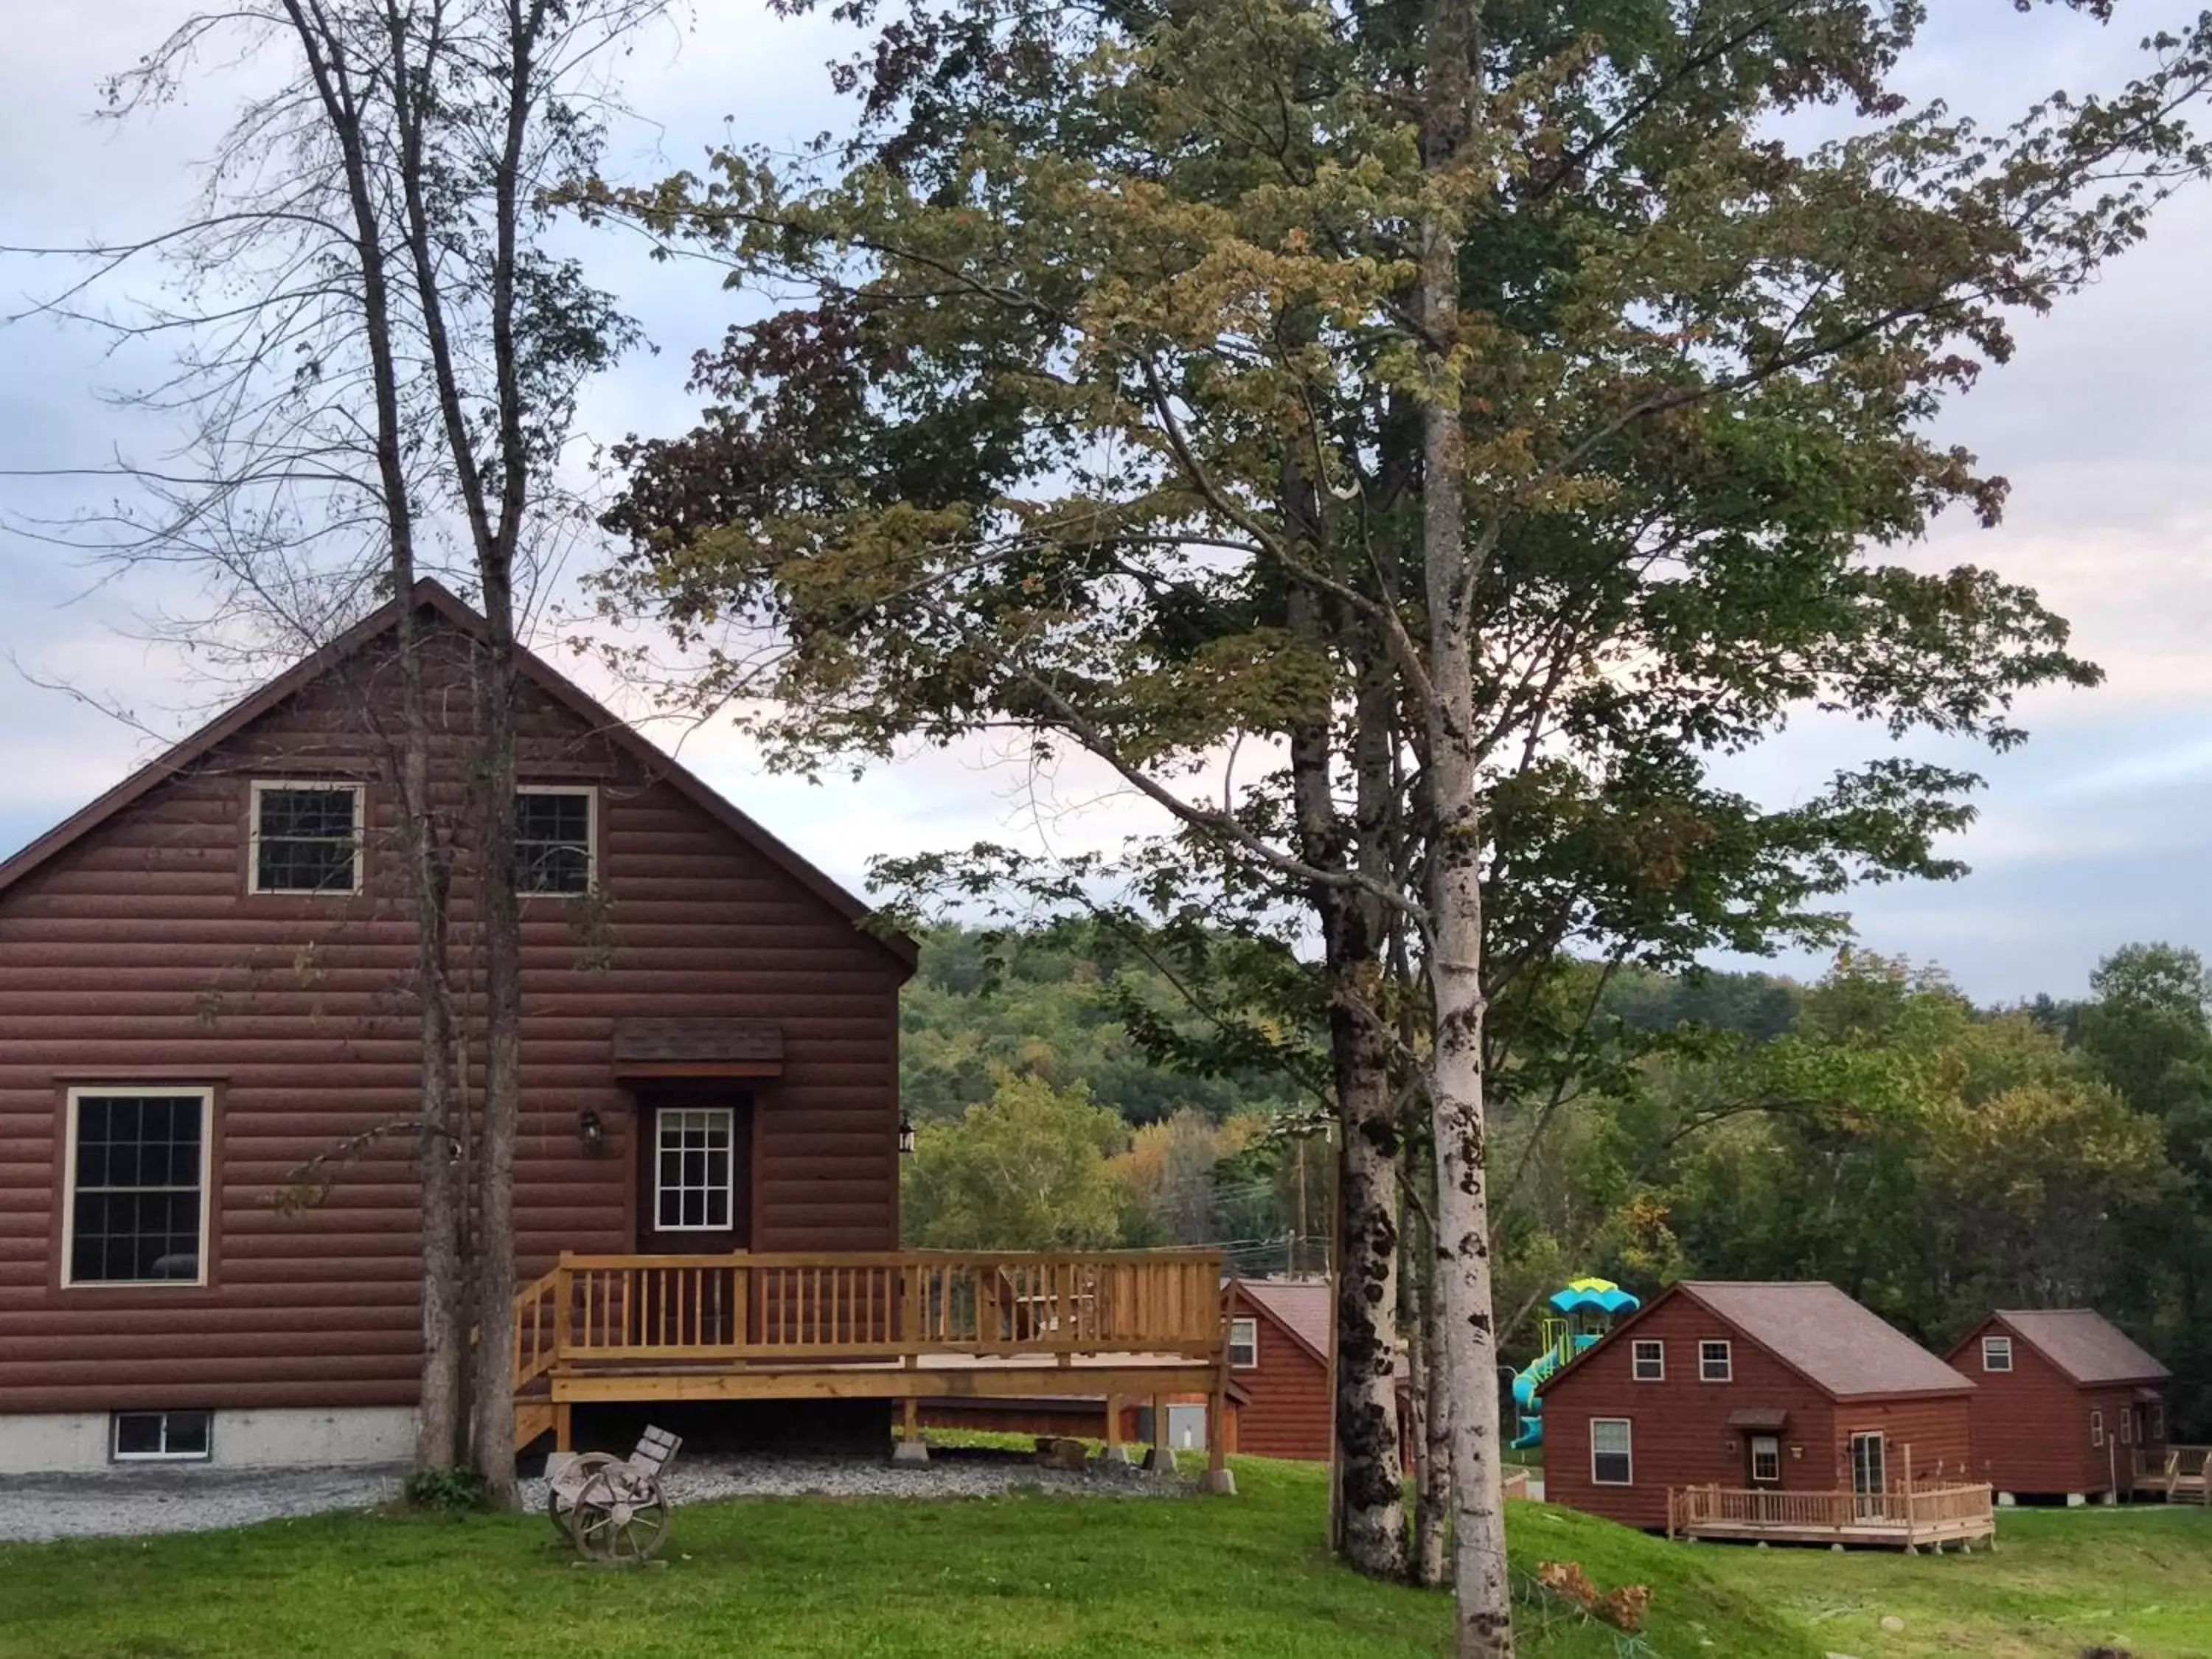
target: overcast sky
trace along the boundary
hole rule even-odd
[[[1975,872],[1957,884],[1897,886],[1852,895],[1850,904],[1868,947],[1941,963],[1979,999],[2078,994],[2100,954],[2143,937],[2212,947],[2212,890],[2200,871],[2212,778],[2212,509],[2202,489],[2212,456],[2212,200],[2201,193],[2168,206],[2146,245],[2053,317],[2021,324],[2021,352],[1946,418],[1943,436],[1972,446],[2014,484],[2006,524],[1994,532],[1946,525],[1929,556],[1990,566],[2039,588],[2111,678],[2100,690],[2039,696],[2026,710],[2034,738],[2024,750],[1988,759],[1981,819],[1958,848]],[[179,106],[122,131],[89,122],[100,76],[132,61],[189,9],[166,0],[0,0],[0,244],[120,240],[175,220],[240,83],[211,72]],[[128,636],[143,590],[100,589],[69,552],[0,532],[0,852],[20,846],[148,757],[143,735],[32,681],[62,678],[117,698],[160,729],[176,732],[206,696],[185,663]],[[981,753],[926,757],[856,781],[816,787],[763,774],[739,744],[708,730],[684,736],[685,759],[835,875],[857,886],[870,854],[1023,837],[1060,848],[1109,844],[1139,817],[1078,775],[1060,781],[1048,814],[1030,779]],[[628,96],[658,127],[626,132],[609,166],[644,178],[691,162],[727,128],[743,140],[787,144],[839,121],[823,65],[842,44],[827,24],[776,21],[757,0],[702,0],[700,31],[648,38],[629,65]],[[1936,15],[1911,85],[1993,118],[2065,84],[2106,83],[2125,71],[2138,39],[2195,8],[2122,1],[2109,28],[2067,12],[2016,15],[2011,0],[1933,0]],[[120,447],[143,454],[162,434],[123,420],[97,395],[119,372],[90,334],[38,322],[0,329],[0,470],[99,465]],[[617,289],[654,343],[592,390],[583,420],[594,437],[680,430],[693,408],[681,385],[690,350],[719,335],[732,303],[705,272],[652,264],[611,239],[589,249],[598,279]],[[1879,733],[1828,725],[1800,731],[1730,767],[1729,779],[1775,805],[1813,793],[1835,768],[1881,750]],[[64,514],[106,498],[98,480],[0,481],[0,503],[17,514]],[[0,316],[48,286],[55,273],[0,258]]]

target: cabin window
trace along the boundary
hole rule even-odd
[[[1750,1443],[1750,1469],[1752,1480],[1756,1483],[1779,1482],[1780,1447],[1778,1438],[1774,1437],[1759,1436],[1752,1438]]]
[[[1629,1419],[1591,1419],[1589,1424],[1592,1482],[1598,1485],[1625,1486],[1632,1485],[1632,1433]]]
[[[1990,1373],[2009,1373],[2013,1368],[2012,1340],[2008,1335],[1987,1335],[1982,1340],[1982,1362],[1984,1371]]]
[[[1657,1382],[1665,1380],[1664,1341],[1650,1340],[1638,1340],[1633,1342],[1632,1355],[1632,1373],[1633,1380],[1639,1382]]]
[[[2102,1447],[2105,1443],[2105,1426],[2104,1415],[2100,1410],[2093,1410],[2090,1414],[2090,1436],[2092,1447]]]
[[[1732,1381],[1732,1353],[1730,1342],[1724,1340],[1703,1340],[1699,1346],[1699,1373],[1701,1381],[1708,1382],[1727,1382]]]
[[[251,890],[258,894],[351,893],[359,891],[363,791],[359,784],[334,782],[256,782],[252,786]]]
[[[2155,1402],[2150,1407],[2149,1425],[2149,1438],[2154,1441],[2164,1440],[2166,1432],[2165,1414],[2162,1402]]]
[[[657,1148],[656,1224],[659,1231],[718,1231],[731,1228],[733,1207],[733,1110],[728,1108],[662,1109],[656,1116]]]
[[[2124,1407],[2118,1414],[2119,1439],[2122,1444],[2132,1443],[2133,1412]]]
[[[206,1461],[211,1455],[211,1413],[204,1410],[116,1413],[112,1420],[111,1458],[118,1462],[163,1461]]]
[[[596,875],[596,792],[589,787],[521,787],[515,797],[517,888],[524,895],[580,895],[591,891]]]
[[[1229,1357],[1231,1367],[1237,1369],[1252,1369],[1258,1364],[1258,1340],[1256,1318],[1233,1318],[1230,1323]]]
[[[212,1091],[205,1088],[76,1089],[70,1091],[64,1284],[204,1283]]]

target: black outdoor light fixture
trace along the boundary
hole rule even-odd
[[[605,1141],[605,1127],[599,1115],[594,1111],[587,1109],[580,1114],[579,1130],[582,1146],[586,1154],[595,1156],[603,1152]]]
[[[916,1133],[914,1122],[902,1112],[897,1125],[897,1145],[900,1156],[913,1156],[916,1149]]]

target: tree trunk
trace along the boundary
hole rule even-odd
[[[1442,1350],[1440,1307],[1435,1291],[1434,1231],[1414,1206],[1408,1206],[1401,1263],[1401,1327],[1407,1337],[1409,1389],[1413,1406],[1414,1499],[1407,1576],[1415,1585],[1434,1588],[1445,1583],[1450,1481],[1451,1433],[1448,1395],[1437,1358]],[[1411,1191],[1434,1193],[1434,1160],[1414,1157],[1409,1135],[1407,1182]]]
[[[1500,1479],[1492,1274],[1486,1170],[1481,772],[1475,720],[1474,552],[1468,544],[1459,302],[1461,231],[1442,180],[1455,169],[1472,122],[1478,9],[1475,0],[1428,0],[1421,137],[1425,165],[1436,193],[1423,222],[1419,287],[1428,376],[1422,410],[1423,536],[1428,609],[1430,686],[1425,711],[1426,773],[1435,823],[1429,858],[1427,967],[1434,1020],[1428,1083],[1437,1164],[1437,1288],[1443,1328],[1437,1357],[1444,1372],[1450,1430],[1454,1577],[1459,1659],[1498,1659],[1515,1651]]]

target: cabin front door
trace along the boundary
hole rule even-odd
[[[637,1249],[645,1254],[718,1255],[748,1248],[750,1238],[750,1101],[741,1094],[688,1091],[645,1097],[640,1103],[638,1146]]]

